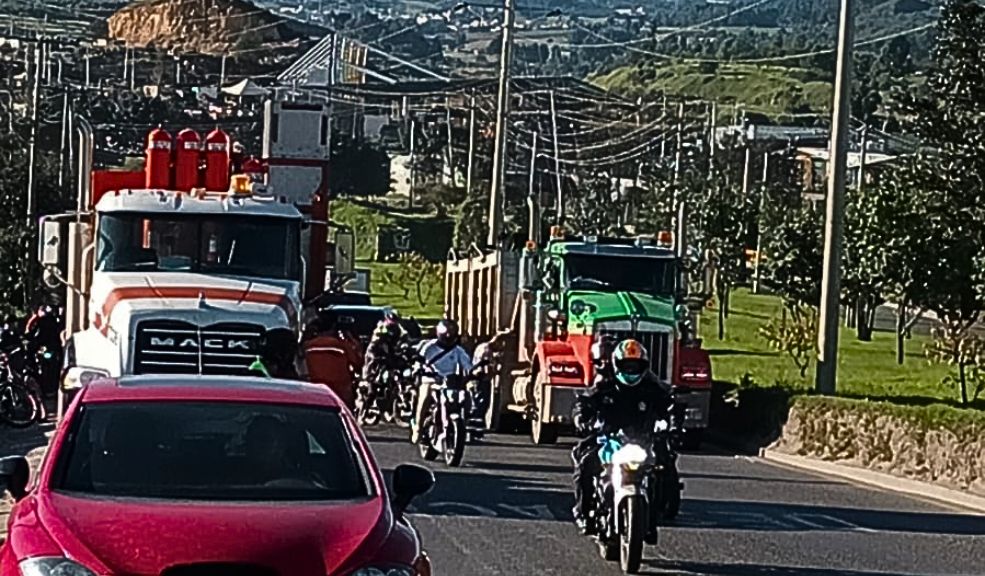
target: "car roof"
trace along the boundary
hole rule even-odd
[[[82,403],[96,403],[138,401],[235,401],[265,404],[296,404],[336,408],[341,405],[341,401],[329,387],[319,384],[300,381],[241,376],[165,375],[135,375],[95,381],[86,385]]]

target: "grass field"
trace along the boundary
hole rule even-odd
[[[609,90],[632,97],[655,93],[663,93],[717,100],[734,100],[754,111],[776,116],[795,111],[824,111],[829,109],[832,97],[832,84],[818,80],[822,73],[807,69],[787,67],[732,64],[709,65],[695,64],[668,64],[658,66],[646,65],[642,67],[635,65],[618,68],[609,73],[591,78],[592,82]]]
[[[854,330],[842,328],[839,341],[838,395],[897,400],[907,402],[919,402],[923,400],[940,400],[955,401],[959,396],[957,388],[944,386],[941,381],[949,372],[948,366],[930,364],[923,353],[927,337],[915,335],[906,344],[907,352],[904,365],[896,364],[894,333],[876,332],[871,342],[858,342]],[[810,389],[813,385],[815,367],[813,362],[804,379],[789,358],[773,351],[758,333],[759,328],[780,311],[780,301],[776,296],[756,295],[741,289],[732,296],[730,317],[726,322],[726,338],[720,342],[717,338],[717,309],[710,309],[702,316],[700,332],[705,348],[711,350],[714,376],[716,380],[738,383],[747,373],[759,386],[786,385],[796,388]]]
[[[416,287],[412,286],[406,297],[402,287],[389,280],[399,274],[399,264],[395,264],[366,261],[357,262],[357,268],[366,268],[370,270],[371,278],[371,291],[374,304],[393,306],[403,317],[413,317],[425,324],[434,323],[442,317],[443,305],[443,285],[433,285],[429,296],[425,300],[425,304],[421,304],[417,296]]]

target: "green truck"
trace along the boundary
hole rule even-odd
[[[492,375],[492,397],[486,417],[486,426],[495,431],[516,430],[524,420],[529,422],[532,440],[537,444],[553,444],[560,434],[571,429],[571,413],[576,396],[594,381],[591,345],[605,334],[618,339],[633,337],[641,341],[649,352],[654,373],[666,386],[675,388],[679,401],[686,404],[686,430],[691,446],[696,446],[708,424],[711,384],[711,367],[708,355],[690,332],[690,313],[680,288],[681,266],[673,250],[652,237],[620,238],[574,237],[555,227],[543,248],[530,241],[522,252],[499,251],[485,252],[474,247],[469,255],[452,254],[447,264],[445,300],[446,312],[461,325],[464,334],[477,344],[497,337],[498,360]]]

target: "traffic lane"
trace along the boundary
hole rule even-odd
[[[680,465],[685,486],[683,510],[673,525],[662,528],[659,547],[647,547],[647,573],[746,576],[802,574],[809,576],[896,574],[982,574],[980,549],[985,542],[985,519],[952,511],[935,504],[872,489],[720,452],[683,455]],[[438,482],[434,490],[415,504],[412,516],[430,551],[438,574],[619,574],[617,568],[600,560],[591,541],[578,535],[571,521],[570,444],[551,447],[532,447],[525,438],[494,435],[487,443],[467,447],[464,467],[451,470],[438,463],[433,465]],[[421,462],[402,431],[372,429],[368,433],[383,467],[389,469],[401,462]]]

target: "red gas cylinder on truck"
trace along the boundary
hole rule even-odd
[[[242,162],[242,173],[246,174],[254,183],[261,183],[264,181],[265,169],[263,164],[260,160],[253,156],[249,156]]]
[[[228,189],[230,184],[230,167],[231,163],[230,152],[230,140],[229,135],[217,128],[206,136],[204,153],[205,165],[204,185],[207,191],[224,191]]]
[[[172,139],[169,133],[160,127],[148,133],[145,167],[145,186],[149,189],[170,189],[171,182]]]
[[[176,140],[174,189],[181,191],[189,191],[199,186],[200,180],[199,170],[200,166],[201,139],[198,133],[191,129],[187,128],[178,133]]]

